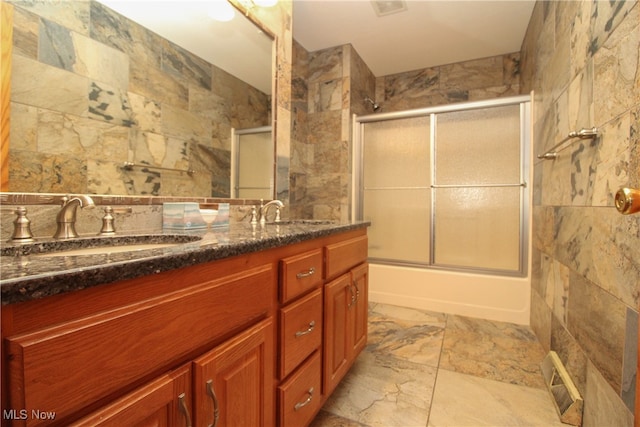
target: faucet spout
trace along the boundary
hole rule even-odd
[[[76,212],[78,207],[91,209],[95,207],[94,201],[88,195],[78,195],[72,197],[66,196],[62,198],[62,206],[56,217],[57,229],[53,237],[56,239],[66,239],[78,237],[78,234],[75,229],[76,217]]]
[[[276,206],[277,210],[275,219],[275,223],[280,221],[280,209],[284,208],[284,203],[277,199],[269,202],[263,205],[261,204],[259,213],[260,219],[260,224],[262,225],[266,224],[266,217],[269,207]]]

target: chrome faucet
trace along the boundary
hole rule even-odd
[[[269,207],[276,205],[276,214],[274,222],[280,222],[280,209],[284,207],[284,203],[279,200],[273,200],[265,204],[264,205],[261,198],[261,203],[259,211],[260,223],[262,225],[266,224],[266,217]]]
[[[78,195],[76,196],[66,196],[62,198],[62,206],[56,218],[57,224],[57,229],[53,237],[56,239],[66,239],[78,237],[78,234],[75,229],[76,216],[76,212],[78,205],[82,208],[92,208],[96,207],[91,197],[84,195]]]

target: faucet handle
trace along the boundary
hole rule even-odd
[[[276,213],[274,221],[275,223],[279,223],[281,220],[281,210],[280,206],[276,205]]]
[[[14,226],[13,233],[10,242],[33,242],[33,235],[30,229],[30,221],[27,216],[27,209],[24,207],[17,207],[14,212],[17,216],[13,222]]]
[[[118,213],[132,213],[132,207],[126,208],[117,208],[115,209],[110,206],[106,206],[104,209],[105,214],[102,219],[102,228],[99,235],[114,235],[116,231],[114,222],[115,218],[114,218],[113,214]]]
[[[254,225],[258,223],[257,216],[256,206],[254,204],[252,207],[250,223]]]

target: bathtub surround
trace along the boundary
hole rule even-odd
[[[531,303],[531,325],[545,349],[557,351],[585,401],[583,426],[631,426],[633,422],[637,358],[638,310],[640,287],[640,216],[621,216],[614,207],[614,195],[620,186],[640,187],[640,83],[639,54],[640,38],[640,7],[636,1],[555,1],[536,3],[521,52],[521,91],[534,91],[534,153],[541,153],[561,141],[570,131],[596,126],[600,136],[594,140],[574,141],[560,151],[558,159],[534,161],[533,256]]]
[[[294,41],[294,71],[293,100],[295,107],[293,132],[295,144],[292,148],[291,183],[292,199],[294,206],[301,214],[342,219],[350,217],[351,180],[352,114],[371,114],[371,105],[363,101],[368,96],[374,98],[380,106],[379,112],[390,112],[467,101],[483,100],[519,94],[519,54],[515,53],[446,65],[387,76],[375,77],[352,45],[345,45],[310,53]]]

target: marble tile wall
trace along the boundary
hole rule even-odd
[[[640,113],[640,7],[636,1],[583,1],[537,2],[521,50],[521,91],[534,90],[534,154],[540,153],[563,140],[570,131],[597,126],[600,135],[594,140],[571,140],[560,147],[559,156],[556,160],[539,160],[534,163],[533,251],[531,325],[546,350],[557,351],[585,399],[584,426],[631,426],[633,422],[637,357],[638,308],[640,291],[640,216],[621,216],[614,208],[613,197],[619,186],[640,187],[639,139]]]
[[[348,220],[350,214],[351,146],[351,114],[355,112],[364,113],[366,106],[361,100],[366,96],[374,97],[375,77],[350,44],[310,53],[296,43],[294,62],[296,73],[294,80],[295,123],[293,130],[295,144],[292,150],[291,183],[292,193],[292,209],[297,213],[293,216]]]
[[[376,82],[376,101],[382,105],[381,111],[388,112],[448,104],[459,102],[472,101],[519,95],[519,53],[508,54],[440,66],[397,74],[379,77]]]
[[[70,1],[49,3],[14,0],[14,36],[12,84],[10,166],[10,192],[53,192],[135,195],[225,197],[230,196],[230,127],[241,128],[269,125],[271,118],[271,101],[269,97],[224,71],[121,16],[95,1]],[[124,161],[159,167],[198,171],[196,175],[146,168],[122,169]],[[274,32],[287,31],[279,12]],[[291,56],[282,52],[283,64],[290,63]]]

